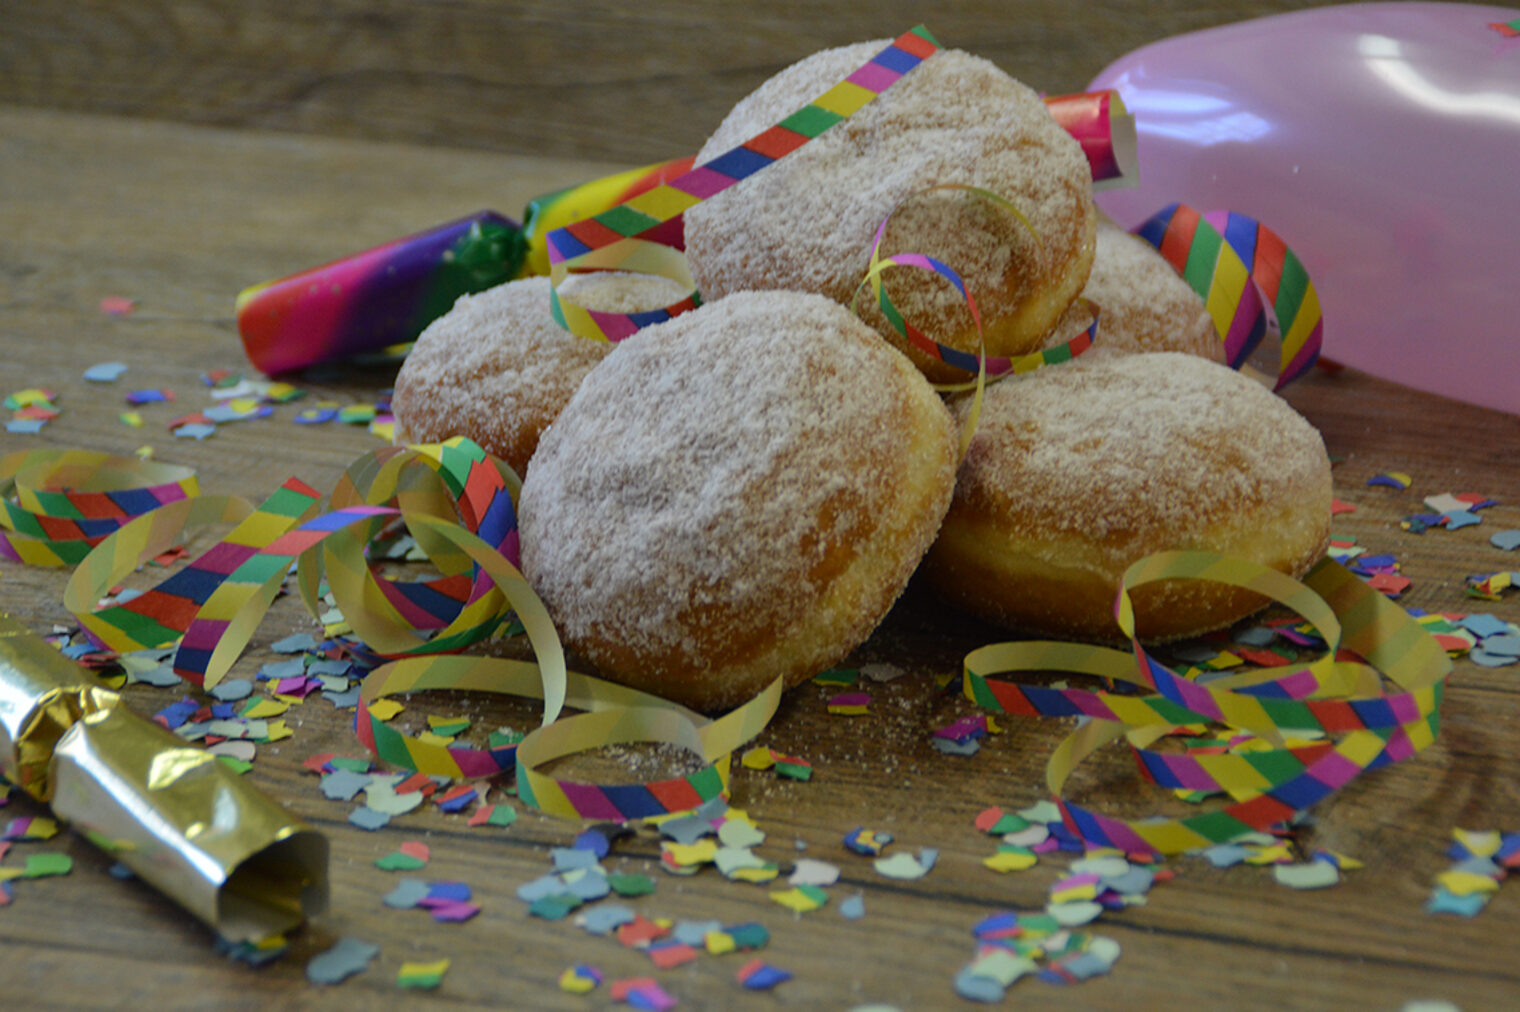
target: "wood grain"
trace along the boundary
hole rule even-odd
[[[598,171],[596,164],[0,107],[0,390],[40,384],[58,389],[64,414],[39,436],[0,435],[0,451],[71,445],[123,453],[151,443],[161,459],[196,467],[206,490],[257,497],[291,474],[327,488],[351,459],[377,444],[362,428],[295,429],[288,406],[268,420],[225,426],[203,444],[170,438],[168,418],[206,403],[200,373],[242,364],[230,316],[237,289],[482,206],[517,207],[532,194]],[[561,993],[555,979],[572,962],[592,962],[611,978],[653,974],[648,958],[572,926],[529,919],[514,890],[549,869],[548,847],[568,844],[579,826],[526,813],[508,830],[466,829],[463,818],[417,812],[372,835],[347,824],[348,806],[324,800],[300,761],[322,750],[358,755],[347,716],[316,699],[290,713],[294,739],[262,748],[250,780],[327,833],[333,844],[333,911],[293,937],[291,955],[260,971],[230,963],[213,951],[208,932],[144,885],[111,879],[106,856],[71,834],[50,843],[77,860],[71,877],[15,884],[16,900],[0,913],[0,988],[6,1007],[329,1008],[400,1004],[577,1009],[610,1007],[606,986],[588,1000]],[[993,910],[1038,907],[1065,860],[1048,860],[1023,875],[996,876],[979,865],[993,846],[971,823],[984,805],[1023,806],[1043,796],[1043,763],[1065,725],[1014,720],[973,759],[947,758],[929,747],[929,732],[970,711],[964,700],[935,692],[935,676],[954,674],[965,651],[1001,637],[913,589],[853,660],[894,664],[908,676],[873,690],[872,716],[851,721],[826,715],[827,690],[809,685],[791,694],[763,742],[810,758],[818,773],[807,785],[740,770],[735,795],[771,836],[760,852],[782,862],[805,850],[845,868],[830,908],[798,919],[767,900],[765,888],[727,882],[710,871],[682,880],[656,870],[657,840],[646,830],[607,863],[654,874],[658,891],[632,904],[649,916],[764,922],[774,937],[763,958],[797,975],[771,995],[749,996],[733,980],[741,959],[712,957],[654,976],[688,1008],[845,1008],[872,1000],[918,1009],[957,1007],[950,980],[973,952],[970,927]],[[1412,997],[1446,998],[1468,1008],[1508,1005],[1520,986],[1509,942],[1520,929],[1520,893],[1508,884],[1476,921],[1422,912],[1452,827],[1520,829],[1520,699],[1512,669],[1492,671],[1461,661],[1450,683],[1440,741],[1412,761],[1363,777],[1319,807],[1309,845],[1335,847],[1367,863],[1331,891],[1290,894],[1260,868],[1213,869],[1194,857],[1170,861],[1178,879],[1154,889],[1146,906],[1103,917],[1095,927],[1124,946],[1114,973],[1070,992],[1025,980],[1009,1003],[1089,1007],[1396,1008]],[[1520,621],[1520,595],[1489,605],[1462,597],[1462,575],[1516,564],[1485,541],[1493,530],[1520,526],[1520,487],[1513,464],[1520,420],[1347,372],[1309,377],[1287,396],[1324,433],[1336,464],[1337,494],[1359,507],[1335,525],[1375,551],[1395,552],[1414,581],[1405,603],[1434,611],[1485,611]],[[370,863],[406,839],[424,839],[434,851],[425,878],[467,880],[485,911],[467,925],[436,925],[419,912],[385,910],[378,899],[396,880]],[[941,863],[921,882],[890,883],[839,844],[857,824],[892,831],[904,847],[937,846]],[[1079,797],[1134,818],[1176,805],[1136,781],[1128,757],[1115,752],[1080,771]],[[69,619],[60,605],[64,573],[8,567],[0,574],[0,606],[40,629]],[[1501,499],[1479,527],[1412,535],[1397,525],[1427,494],[1470,489]],[[383,946],[374,968],[334,989],[311,987],[301,972],[308,958],[349,934]],[[394,374],[381,368],[299,381],[315,395],[358,403],[375,399]],[[531,710],[495,700],[437,697],[413,703],[412,712],[469,713],[482,722],[531,722]],[[393,978],[404,959],[454,958],[441,992],[430,999],[398,992]],[[293,600],[280,601],[237,670],[247,675],[270,656],[262,645],[309,625]],[[118,423],[125,389],[172,387],[180,402],[146,408],[144,430]],[[114,358],[131,369],[114,387],[88,386],[79,376],[86,365]],[[1366,478],[1389,469],[1416,477],[1408,493],[1366,486]],[[177,694],[134,686],[128,704],[151,713]],[[96,307],[106,294],[138,299],[134,315],[109,318]],[[839,900],[863,893],[868,916],[854,923],[838,916]],[[16,797],[4,817],[42,813]]]
[[[1105,65],[1134,48],[1177,33],[1314,5],[1299,0],[1214,3],[1162,0],[1142,5],[1110,1],[1074,6],[1057,0],[959,0],[931,5],[895,0],[867,4],[797,0],[760,4],[721,4],[706,0],[624,3],[605,0],[452,0],[442,4],[405,0],[334,0],[279,3],[230,0],[151,0],[131,4],[94,0],[66,4],[0,0],[0,101],[88,113],[105,113],[535,154],[646,163],[696,151],[734,102],[788,64],[820,48],[894,35],[923,20],[943,42],[987,57],[1033,87],[1053,94],[1081,90]]]

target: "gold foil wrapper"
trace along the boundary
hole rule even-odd
[[[6,615],[0,614],[0,771],[38,800],[51,801],[53,813],[231,941],[253,941],[286,931],[327,908],[328,842],[207,752],[189,745],[157,724],[131,712],[78,666]]]

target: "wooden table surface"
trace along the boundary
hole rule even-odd
[[[728,882],[711,869],[683,879],[657,870],[658,840],[647,830],[617,849],[608,866],[652,873],[659,888],[631,905],[649,917],[764,922],[773,937],[762,957],[796,976],[770,994],[747,994],[734,980],[740,956],[711,957],[656,973],[645,956],[572,925],[530,918],[514,890],[550,869],[549,847],[569,844],[581,826],[525,811],[510,829],[467,829],[464,817],[418,810],[371,834],[346,822],[350,805],[325,800],[300,762],[316,752],[362,753],[343,714],[316,698],[288,714],[294,737],[262,748],[248,778],[328,835],[332,845],[332,911],[293,936],[287,957],[259,970],[232,963],[214,951],[210,932],[143,884],[112,879],[107,857],[73,834],[16,848],[65,850],[77,863],[70,877],[15,883],[15,900],[0,912],[0,1005],[7,1007],[349,1007],[402,1004],[580,1009],[612,1005],[606,985],[585,999],[559,991],[556,978],[573,963],[595,964],[610,979],[653,974],[687,1008],[846,1008],[871,1001],[918,1009],[960,1007],[950,982],[973,952],[972,925],[995,910],[1039,908],[1067,859],[1050,857],[1028,872],[998,876],[980,865],[994,846],[972,823],[984,806],[1022,807],[1043,797],[1043,763],[1065,724],[1016,720],[972,758],[945,757],[929,746],[930,731],[971,710],[964,700],[935,693],[935,677],[956,672],[963,653],[1000,635],[947,612],[916,587],[851,661],[893,664],[908,676],[875,688],[869,717],[828,717],[825,688],[808,684],[790,694],[761,742],[809,758],[817,771],[808,784],[739,769],[734,797],[770,836],[761,855],[787,862],[800,851],[844,868],[829,908],[798,917],[767,899],[767,887]],[[513,214],[533,195],[598,173],[604,165],[0,106],[0,393],[37,385],[57,389],[62,415],[38,435],[0,434],[0,451],[71,446],[127,454],[146,443],[163,460],[195,467],[204,490],[260,498],[290,474],[327,489],[351,460],[379,443],[361,427],[295,428],[290,404],[264,420],[224,426],[203,443],[171,437],[166,420],[210,403],[199,376],[215,368],[245,369],[230,310],[238,289],[485,206]],[[1104,916],[1092,927],[1124,950],[1111,975],[1065,990],[1029,979],[1014,986],[1007,1003],[1105,1007],[1396,1008],[1412,998],[1446,998],[1468,1008],[1508,1005],[1519,992],[1520,887],[1507,885],[1475,920],[1423,911],[1453,827],[1520,829],[1520,705],[1515,668],[1488,670],[1462,659],[1451,677],[1440,740],[1413,760],[1363,777],[1318,807],[1305,846],[1335,848],[1366,863],[1331,890],[1298,893],[1277,885],[1266,868],[1214,869],[1196,856],[1170,859],[1176,878],[1152,890],[1147,905]],[[1436,398],[1350,372],[1313,374],[1286,395],[1323,432],[1336,465],[1337,495],[1359,507],[1334,525],[1375,552],[1394,552],[1413,581],[1406,605],[1520,620],[1520,592],[1493,604],[1463,597],[1463,575],[1520,566],[1487,542],[1492,531],[1520,527],[1519,418]],[[371,862],[411,838],[432,846],[426,878],[466,880],[485,909],[473,922],[451,926],[379,903],[396,878]],[[1129,757],[1114,752],[1078,775],[1079,796],[1134,818],[1169,807],[1169,798],[1135,779]],[[842,835],[859,825],[891,831],[905,848],[938,847],[939,865],[919,882],[890,882],[841,846]],[[61,604],[64,572],[5,567],[0,605],[39,630],[70,619]],[[1427,494],[1481,491],[1501,501],[1477,527],[1412,535],[1397,525]],[[381,946],[370,970],[332,989],[307,983],[306,960],[347,935]],[[311,395],[368,404],[393,381],[393,366],[297,379]],[[313,624],[290,598],[279,602],[236,671],[248,675],[270,657],[267,643]],[[401,962],[452,957],[442,989],[426,997],[396,987]],[[528,707],[439,696],[418,709],[528,722]],[[179,402],[143,408],[144,429],[118,422],[126,389],[171,387]],[[87,385],[81,371],[107,359],[130,369],[114,386]],[[134,686],[127,702],[150,713],[180,693]],[[1368,477],[1392,469],[1414,477],[1408,492],[1366,486]],[[106,295],[137,300],[130,317],[101,313]],[[843,919],[838,902],[862,894],[865,918]],[[40,815],[43,809],[16,795],[3,816]]]

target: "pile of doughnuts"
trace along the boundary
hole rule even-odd
[[[705,304],[613,346],[570,335],[548,317],[548,281],[522,280],[463,300],[423,334],[395,384],[398,439],[431,440],[466,434],[525,473],[519,510],[524,570],[572,650],[608,677],[705,711],[738,705],[776,677],[793,686],[842,659],[875,629],[921,564],[928,585],[970,613],[1033,635],[1112,639],[1112,603],[1125,567],[1161,549],[1219,550],[1301,576],[1327,545],[1331,498],[1328,460],[1319,433],[1277,396],[1222,365],[1221,344],[1202,302],[1151,246],[1098,219],[1086,159],[1035,93],[987,61],[950,49],[928,58],[862,109],[786,156],[685,212],[686,255]],[[1096,346],[1078,359],[991,385],[969,451],[958,461],[956,430],[972,412],[971,394],[942,399],[930,382],[966,377],[905,344],[874,305],[850,312],[878,226],[891,215],[882,251],[923,253],[954,266],[981,307],[987,353],[1008,357],[1059,344],[1087,324],[1083,297],[1101,313]],[[865,63],[884,42],[822,51],[779,73],[734,108],[698,155],[699,164],[778,122]],[[1197,583],[1143,587],[1134,602],[1141,636],[1184,637],[1232,623],[1266,603],[1229,587]],[[981,347],[964,298],[929,272],[899,272],[888,287],[901,314],[940,344],[974,353]],[[652,310],[686,295],[661,279],[585,275],[575,301],[606,311]],[[1020,210],[1027,223],[971,188],[994,192]]]

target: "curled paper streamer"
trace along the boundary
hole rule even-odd
[[[964,692],[983,707],[1008,714],[1091,717],[1055,749],[1047,764],[1047,781],[1068,827],[1091,845],[1168,854],[1225,842],[1253,830],[1267,830],[1315,804],[1366,770],[1410,757],[1435,740],[1443,688],[1452,663],[1437,641],[1402,609],[1332,560],[1324,560],[1301,582],[1258,564],[1202,552],[1163,552],[1138,561],[1125,573],[1116,604],[1116,622],[1132,640],[1133,654],[1089,645],[1043,641],[997,644],[972,652],[964,661]],[[1201,684],[1171,671],[1148,654],[1135,636],[1130,591],[1147,583],[1170,579],[1208,579],[1251,589],[1292,608],[1309,620],[1326,642],[1326,655],[1307,666],[1287,670],[1276,668]],[[1105,816],[1062,797],[1062,790],[1074,766],[1102,745],[1127,735],[1147,778],[1166,786],[1226,791],[1234,802],[1220,810],[1184,819],[1126,821]],[[1145,747],[1177,726],[1212,720],[1251,732],[1276,748],[1211,759],[1155,752]],[[1072,671],[1135,684],[1152,694],[1138,695],[1015,684],[992,680],[992,674],[1029,670]],[[1297,729],[1344,735],[1329,748],[1287,749],[1282,736]],[[1395,683],[1397,692],[1383,692],[1379,671]],[[1342,646],[1367,663],[1337,659]]]
[[[616,821],[650,817],[694,808],[715,797],[727,795],[731,753],[762,730],[775,712],[783,686],[779,678],[747,703],[716,721],[644,692],[572,672],[566,673],[566,705],[589,712],[540,727],[514,746],[486,749],[433,744],[403,735],[373,714],[372,705],[385,696],[427,689],[494,692],[542,699],[544,682],[538,666],[527,662],[469,657],[399,660],[378,668],[366,680],[361,694],[358,730],[361,741],[381,760],[429,775],[480,777],[515,768],[519,799],[552,815]],[[699,770],[689,775],[639,784],[596,785],[551,778],[536,769],[552,759],[600,746],[635,742],[668,743],[685,747],[704,762]]]
[[[549,233],[547,239],[551,276],[556,288],[573,269],[618,269],[642,271],[680,279],[673,271],[685,272],[684,262],[678,268],[668,263],[665,248],[653,240],[656,230],[681,217],[687,209],[731,187],[802,146],[864,107],[941,47],[922,25],[908,30],[846,78],[779,123],[688,172],[612,208]],[[592,314],[586,311],[565,312],[562,299],[555,302],[556,320],[578,335],[609,341],[622,340],[649,323],[660,322],[697,304],[691,296],[652,314]]]
[[[491,211],[483,211],[279,280],[253,286],[238,294],[235,309],[238,329],[250,363],[272,376],[415,339],[431,321],[450,309],[459,296],[491,287],[516,277],[525,251],[518,224]]]
[[[589,181],[534,198],[524,211],[522,231],[527,250],[522,275],[546,275],[550,273],[549,251],[546,238],[550,233],[571,223],[613,208],[654,187],[688,172],[694,164],[695,156],[687,156]],[[682,219],[678,216],[649,236],[651,240],[678,250],[684,249]]]
[[[0,770],[37,800],[50,803],[55,814],[222,935],[234,941],[259,940],[290,929],[326,909],[328,889],[326,839],[290,815],[213,756],[125,708],[117,695],[94,683],[84,671],[5,614],[0,614]]]
[[[1231,211],[1200,212],[1181,204],[1172,204],[1138,226],[1133,232],[1154,246],[1203,300],[1225,347],[1229,365],[1240,370],[1268,331],[1281,338],[1276,390],[1304,375],[1318,358],[1323,336],[1323,322],[1317,292],[1300,260],[1278,235],[1252,218]]]
[[[95,545],[141,513],[199,494],[196,478],[189,469],[130,457],[117,457],[92,451],[43,449],[11,453],[0,461],[0,559],[50,567],[77,565]]]

